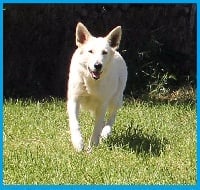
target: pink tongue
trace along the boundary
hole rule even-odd
[[[100,73],[98,72],[92,72],[92,77],[95,79],[99,79],[100,77]]]

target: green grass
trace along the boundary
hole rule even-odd
[[[73,150],[70,140],[68,121],[66,114],[65,101],[54,99],[50,101],[40,101],[40,102],[28,100],[24,101],[11,99],[4,102],[4,128],[3,132],[4,144],[4,184],[150,184],[196,184],[196,109],[195,105],[181,103],[181,104],[156,103],[140,101],[134,101],[126,100],[123,107],[119,110],[112,136],[95,148],[91,154],[85,152],[77,153]],[[80,121],[86,146],[93,128],[93,121],[88,113],[82,113]]]

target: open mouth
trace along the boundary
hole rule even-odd
[[[88,66],[88,69],[93,79],[97,80],[100,79],[100,75],[102,74],[102,71],[97,71],[99,70],[92,71]]]

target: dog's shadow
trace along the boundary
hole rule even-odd
[[[107,144],[111,150],[112,149],[118,147],[128,151],[136,153],[138,155],[144,155],[159,156],[165,151],[166,147],[166,145],[170,143],[169,142],[166,138],[162,137],[159,137],[155,134],[151,134],[151,135],[141,129],[143,128],[138,126],[133,126],[132,124],[127,126],[126,126],[122,132],[118,134],[114,132],[114,133],[111,137],[107,139]]]

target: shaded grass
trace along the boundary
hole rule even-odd
[[[108,140],[108,144],[109,146],[110,144],[111,150],[113,146],[122,146],[125,150],[133,152],[137,154],[137,155],[141,153],[145,154],[146,155],[148,154],[154,156],[160,156],[161,153],[165,150],[166,146],[169,142],[168,141],[165,137],[160,138],[155,134],[150,135],[142,131],[142,127],[138,126],[134,127],[135,126],[131,123],[128,127],[127,125],[126,131],[123,131],[120,135],[116,134],[115,137],[110,138],[110,140]]]
[[[50,101],[13,100],[11,99],[4,102],[4,184],[196,184],[196,109],[195,105],[189,104],[165,104],[140,101],[126,100],[123,107],[118,113],[112,136],[95,148],[91,155],[85,152],[76,153],[73,149],[71,144],[67,118],[65,112],[65,101],[54,99]],[[87,112],[81,114],[80,121],[86,146],[93,128],[93,120]]]

